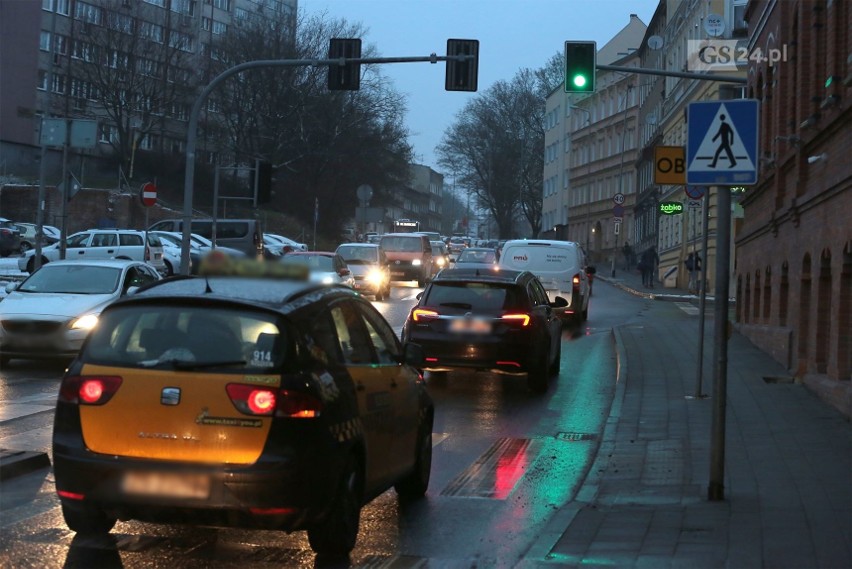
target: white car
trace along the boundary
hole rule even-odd
[[[283,245],[288,245],[296,251],[307,251],[308,247],[306,244],[297,242],[291,239],[281,235],[268,233],[264,233],[264,237],[268,237],[275,241],[279,242]]]
[[[163,258],[163,250],[162,243],[156,235],[148,235],[147,251],[144,242],[144,231],[121,229],[84,230],[66,237],[66,260],[91,260],[124,259],[150,263],[158,272],[165,273],[166,268]],[[29,250],[18,259],[18,267],[20,271],[32,273],[35,267],[35,250]],[[42,265],[60,260],[60,252],[59,243],[42,248]]]
[[[181,260],[182,234],[178,232],[158,231],[149,231],[149,235],[156,235],[163,244],[164,252],[164,259],[166,266],[166,276],[170,276],[179,272]],[[210,241],[195,234],[190,234],[190,273],[195,274],[200,266],[202,258],[213,249]],[[233,257],[246,257],[245,253],[240,250],[227,247],[217,247],[217,249]]]
[[[332,252],[307,252],[297,251],[281,257],[281,263],[307,266],[309,270],[309,281],[326,285],[339,284],[354,288],[355,283],[354,276],[340,255]]]
[[[49,262],[21,283],[10,283],[6,288],[7,295],[0,302],[0,364],[6,366],[11,358],[35,359],[50,358],[68,358],[76,355],[88,333],[97,323],[100,313],[108,304],[144,285],[161,279],[159,272],[149,264],[128,260],[72,260]]]

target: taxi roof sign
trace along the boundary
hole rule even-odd
[[[255,278],[284,279],[289,280],[307,281],[309,276],[309,270],[307,266],[294,264],[285,264],[278,262],[269,262],[246,258],[235,258],[219,250],[213,250],[200,261],[199,276],[229,276]]]

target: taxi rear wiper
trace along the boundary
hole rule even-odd
[[[246,364],[246,360],[229,360],[205,362],[200,362],[173,358],[164,360],[151,360],[139,362],[143,367],[153,367],[161,365],[168,365],[178,370],[193,370],[214,367],[226,367]]]
[[[229,360],[205,362],[197,362],[182,360],[172,360],[168,362],[176,369],[181,370],[192,370],[216,367],[225,367],[241,365],[248,363],[244,360]]]

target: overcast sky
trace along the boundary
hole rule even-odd
[[[632,12],[648,25],[658,0],[299,0],[300,10],[309,14],[325,12],[331,17],[364,24],[368,31],[362,39],[365,45],[372,43],[383,57],[445,55],[447,38],[476,39],[480,40],[479,92],[483,92],[497,80],[510,80],[520,68],[541,68],[551,56],[562,51],[565,40],[596,40],[600,48],[628,23]],[[407,124],[415,151],[415,160],[439,171],[434,150],[441,140],[444,130],[453,123],[456,115],[476,93],[444,92],[445,62],[433,65],[428,63],[401,63],[384,65],[382,74],[392,79],[397,89],[408,95]]]

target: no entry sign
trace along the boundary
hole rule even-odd
[[[157,201],[157,188],[154,184],[149,182],[142,185],[140,193],[141,201],[145,207],[149,207],[155,205]]]

